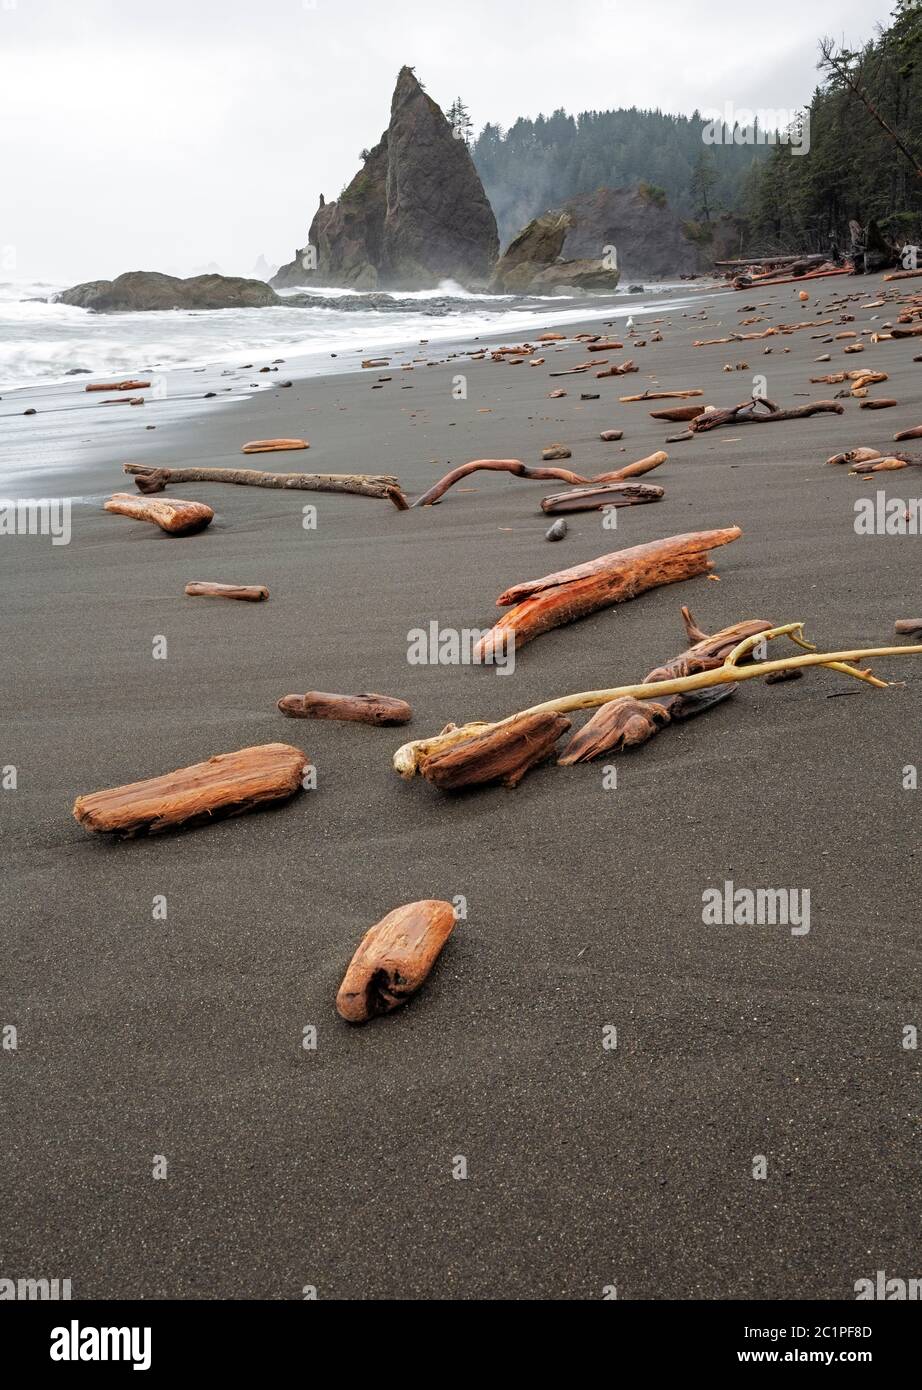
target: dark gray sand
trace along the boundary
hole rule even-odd
[[[903,767],[920,762],[921,659],[882,659],[876,669],[907,686],[879,692],[827,671],[776,688],[751,681],[729,702],[617,759],[618,789],[605,789],[602,764],[535,770],[520,786],[449,798],[392,772],[393,750],[454,720],[501,716],[556,694],[632,681],[684,647],[681,603],[709,630],[749,616],[803,621],[824,648],[889,644],[894,618],[919,615],[919,537],[856,537],[852,504],[862,493],[918,496],[922,477],[912,468],[867,484],[823,463],[837,449],[889,443],[894,430],[922,422],[922,370],[912,341],[883,343],[851,357],[803,332],[754,343],[691,349],[691,340],[737,328],[745,304],[769,300],[774,321],[799,321],[845,293],[873,299],[878,280],[814,282],[804,310],[793,286],[720,298],[705,320],[664,312],[664,342],[634,351],[638,376],[547,378],[586,354],[572,343],[541,367],[457,363],[311,380],[149,431],[155,405],[102,429],[72,493],[125,489],[120,462],[239,464],[246,439],[303,434],[311,451],[249,459],[266,468],[395,472],[415,494],[455,464],[483,455],[538,461],[542,445],[568,442],[576,471],[592,474],[650,453],[671,431],[620,394],[699,385],[721,406],[745,399],[756,371],[784,406],[835,394],[808,377],[836,368],[883,367],[900,409],[741,427],[670,446],[661,504],[621,511],[613,534],[593,512],[572,517],[566,541],[549,546],[538,498],[559,487],[481,473],[431,509],[401,513],[378,500],[199,485],[172,490],[216,507],[212,529],[182,541],[90,505],[76,509],[70,546],[22,536],[2,540],[2,764],[18,768],[18,790],[0,792],[4,924],[0,1023],[18,1028],[18,1052],[2,1051],[0,1277],[70,1277],[75,1297],[286,1298],[482,1298],[671,1298],[850,1298],[860,1277],[919,1273],[919,1052],[903,1048],[904,1027],[921,1024],[918,793],[902,789]],[[511,677],[487,669],[407,665],[407,631],[417,626],[488,627],[506,585],[661,535],[736,523],[744,538],[715,554],[719,576],[659,589],[526,645]],[[73,797],[258,742],[295,742],[317,765],[319,786],[280,809],[166,837],[117,844],[86,835],[71,817]],[[332,1006],[347,961],[366,928],[401,901],[459,895],[468,908],[423,992],[402,1012],[353,1030]],[[382,692],[411,700],[416,716],[406,731],[282,719],[275,700],[308,689]],[[704,926],[701,894],[729,878],[738,886],[810,889],[810,933],[777,926]],[[183,597],[188,580],[268,584],[272,600],[260,606]],[[889,310],[854,308],[857,329],[880,326]],[[452,399],[452,377],[467,375],[468,400]],[[155,895],[167,896],[167,921],[151,920]],[[605,427],[624,428],[623,445],[598,441]],[[302,529],[305,504],[318,507],[317,530]],[[300,1046],[307,1025],[319,1030],[316,1052]],[[617,1050],[602,1048],[606,1024],[617,1027]],[[151,658],[155,637],[167,638],[167,660]]]

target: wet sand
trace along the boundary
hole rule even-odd
[[[917,1274],[919,1052],[902,1048],[904,1026],[920,1022],[918,793],[902,790],[903,766],[920,762],[920,658],[880,660],[877,671],[907,685],[879,692],[827,671],[772,688],[754,680],[714,710],[617,759],[618,789],[605,789],[602,763],[532,771],[519,788],[448,797],[392,772],[393,750],[452,721],[501,716],[557,694],[632,681],[685,646],[680,604],[709,631],[746,617],[803,621],[823,648],[890,644],[894,619],[919,614],[919,537],[855,536],[853,502],[860,495],[919,496],[922,476],[910,468],[868,484],[824,464],[828,455],[922,422],[921,369],[912,340],[882,343],[852,357],[803,331],[762,341],[693,349],[692,340],[736,331],[749,303],[778,323],[817,317],[827,302],[854,293],[852,330],[879,327],[891,311],[859,308],[879,279],[815,281],[805,310],[793,285],[721,297],[705,311],[663,312],[662,343],[626,350],[641,372],[617,379],[547,376],[587,357],[572,341],[539,368],[463,361],[311,379],[157,425],[155,403],[87,431],[65,491],[93,498],[130,486],[120,462],[238,466],[246,439],[305,436],[311,450],[245,460],[269,468],[396,473],[414,496],[454,465],[484,455],[538,462],[543,445],[567,442],[575,471],[591,475],[651,453],[674,431],[619,395],[697,386],[717,406],[745,400],[756,372],[785,407],[835,395],[808,378],[834,369],[883,368],[900,407],[768,425],[725,428],[668,447],[670,461],[646,479],[667,489],[660,504],[621,510],[614,534],[592,512],[571,517],[566,540],[549,546],[538,499],[557,486],[480,473],[431,508],[404,513],[373,499],[196,484],[171,490],[216,508],[210,530],[179,541],[89,503],[75,507],[71,545],[21,536],[2,539],[2,764],[17,766],[18,790],[0,792],[4,936],[0,1022],[18,1028],[18,1052],[3,1052],[2,1277],[70,1277],[75,1297],[300,1298],[308,1285],[322,1298],[597,1298],[615,1284],[620,1298],[850,1298],[859,1277]],[[515,672],[407,664],[407,632],[418,626],[489,627],[507,585],[662,535],[733,524],[744,537],[714,554],[719,578],[666,587],[537,639],[518,653]],[[296,743],[318,767],[318,787],[282,808],[180,834],[117,844],[85,835],[69,813],[75,796],[269,740]],[[397,1014],[354,1030],[332,1008],[345,965],[366,928],[402,901],[462,895],[468,908],[422,993]],[[702,893],[725,882],[811,890],[811,931],[702,923]],[[305,690],[381,691],[411,701],[415,720],[405,731],[282,718],[275,700]],[[271,601],[255,605],[185,598],[188,580],[268,584]],[[167,921],[151,920],[154,896],[167,896]],[[319,1030],[316,1052],[300,1046],[307,1025]],[[317,506],[317,530],[301,526],[306,504]],[[168,1160],[166,1181],[151,1178],[157,1154]],[[767,1157],[767,1179],[752,1179],[755,1156]],[[617,1050],[602,1048],[606,1025],[617,1027]],[[457,373],[467,376],[467,400],[452,396]],[[167,660],[152,659],[155,638],[167,637]]]

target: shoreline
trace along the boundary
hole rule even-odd
[[[825,649],[884,644],[914,604],[918,538],[856,534],[857,499],[922,489],[912,468],[865,483],[825,459],[921,422],[913,342],[872,342],[855,358],[811,333],[695,349],[692,340],[737,332],[757,300],[766,323],[817,318],[836,296],[879,297],[880,276],[814,283],[805,309],[794,284],[663,312],[662,342],[617,353],[640,367],[628,377],[548,376],[582,359],[571,339],[540,368],[445,358],[433,367],[320,376],[146,427],[158,406],[112,407],[113,422],[44,445],[50,480],[63,452],[88,499],[130,486],[120,462],[237,465],[246,439],[303,436],[311,449],[253,461],[299,471],[395,473],[414,497],[459,462],[482,456],[538,461],[547,444],[566,442],[576,471],[591,476],[666,447],[662,502],[618,512],[615,532],[594,512],[571,515],[566,539],[550,546],[539,499],[560,485],[475,473],[431,508],[400,512],[384,500],[199,483],[168,491],[215,508],[212,527],[183,540],[89,505],[76,508],[69,546],[26,535],[0,539],[4,608],[0,699],[8,712],[1,764],[18,768],[18,790],[0,793],[7,937],[5,995],[21,1039],[6,1117],[5,1270],[71,1278],[75,1298],[298,1299],[308,1283],[325,1299],[597,1299],[614,1283],[623,1299],[851,1299],[860,1276],[916,1268],[918,1053],[901,1049],[901,1030],[921,1009],[913,792],[899,790],[904,767],[919,762],[920,658],[874,663],[894,688],[874,691],[831,671],[772,687],[753,679],[719,707],[615,758],[617,786],[605,787],[604,763],[534,769],[519,787],[448,796],[393,772],[396,747],[466,719],[497,719],[556,695],[636,680],[685,646],[681,605],[709,632],[744,618],[796,621]],[[744,534],[715,554],[717,576],[665,586],[546,634],[523,648],[505,678],[478,667],[409,664],[407,634],[433,620],[453,630],[488,626],[507,586],[654,538],[734,523]],[[87,835],[70,816],[74,797],[271,740],[297,745],[317,767],[318,786],[282,807],[180,834],[116,843]],[[367,927],[402,902],[463,896],[468,907],[423,991],[394,1015],[351,1029],[332,1007],[345,966]],[[778,423],[724,428],[664,447],[674,429],[620,395],[698,387],[718,407],[744,400],[757,373],[784,407],[835,394],[809,377],[856,366],[881,367],[900,406]],[[727,884],[810,890],[810,931],[703,921],[703,894]],[[306,690],[383,692],[413,705],[413,723],[398,729],[283,719],[276,699]],[[189,580],[268,585],[266,603],[208,602],[183,595]],[[848,331],[880,327],[889,312],[855,304]],[[369,1253],[371,1221],[387,1211],[388,1235]],[[147,1181],[154,1155],[168,1156],[169,1182]],[[767,1156],[768,1181],[753,1181],[753,1156]],[[454,1156],[467,1157],[468,1181],[452,1179]],[[317,1028],[316,1052],[301,1047],[305,1027]]]

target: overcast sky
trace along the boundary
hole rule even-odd
[[[408,62],[443,109],[461,93],[478,129],[488,120],[504,124],[561,106],[572,112],[634,105],[688,113],[698,107],[794,108],[806,102],[817,82],[816,41],[824,32],[857,45],[890,17],[890,0],[777,0],[770,6],[719,0],[518,0],[249,0],[0,0],[0,279],[63,281],[111,277],[130,269],[162,269],[187,274],[214,261],[227,273],[250,273],[260,253],[277,265],[303,244],[320,193],[334,198],[357,170],[359,150],[376,142],[387,123],[391,93],[399,66]]]

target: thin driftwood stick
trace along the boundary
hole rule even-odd
[[[702,389],[684,389],[686,390],[663,391],[653,391],[647,390],[639,394],[618,397],[621,403],[628,403],[652,400],[679,399],[701,397],[704,393]]]
[[[613,471],[598,476],[590,481],[597,484],[614,483],[640,476],[660,466],[668,460],[668,454],[664,451],[660,450],[644,458]]]
[[[355,695],[343,695],[312,691],[302,695],[286,695],[278,701],[278,709],[288,717],[340,720],[386,726],[405,724],[412,719],[412,710],[409,704],[403,700],[374,693]]]
[[[739,527],[711,531],[686,533],[614,552],[587,563],[512,587],[500,595],[496,605],[510,609],[477,644],[476,660],[489,661],[513,642],[516,649],[544,632],[598,610],[631,599],[651,588],[691,578],[712,569],[708,551],[736,540],[742,534]]]
[[[537,481],[558,480],[575,485],[615,482],[647,472],[666,460],[668,456],[661,450],[647,458],[617,470],[607,472],[592,478],[583,477],[569,469],[555,466],[530,466],[517,459],[476,459],[454,468],[410,505],[414,508],[435,504],[452,486],[476,471],[503,471],[524,479]]]
[[[118,382],[95,383],[85,386],[85,392],[120,391],[147,389],[151,386],[150,380],[140,380],[131,379]]]
[[[142,833],[153,833],[181,825],[203,824],[222,816],[239,815],[289,798],[303,786],[302,777],[309,763],[303,751],[287,744],[273,743],[239,750],[157,777],[76,798],[72,814],[87,831],[117,834],[126,838]]]
[[[256,487],[324,492],[343,492],[390,500],[402,510],[407,506],[397,478],[393,475],[272,473],[254,469],[239,469],[212,467],[161,468],[155,469],[135,463],[123,464],[124,473],[144,478],[153,473],[165,484],[195,482],[214,482]]]
[[[358,1024],[395,1009],[405,1003],[424,983],[455,925],[456,917],[451,903],[441,900],[423,900],[400,906],[388,914],[366,932],[347,969],[336,998],[337,1012],[348,1022]]]
[[[211,582],[191,582],[185,586],[185,594],[191,596],[199,596],[230,599],[251,602],[263,601],[269,599],[269,589],[263,585],[246,586]]]
[[[393,766],[402,777],[411,778],[419,771],[421,762],[455,743],[463,742],[474,734],[483,735],[533,714],[562,713],[597,707],[623,697],[661,701],[665,696],[696,691],[756,678],[771,678],[782,672],[800,671],[814,666],[834,669],[876,686],[888,684],[853,666],[854,662],[883,656],[922,655],[922,645],[852,649],[827,653],[811,651],[806,654],[744,665],[739,661],[756,643],[784,635],[801,637],[804,623],[797,622],[756,634],[740,643],[718,668],[672,679],[577,693],[544,702],[494,723],[478,721],[461,726],[450,724],[438,735],[403,745],[393,757]]]
[[[682,422],[691,420],[708,408],[702,403],[690,406],[673,407],[649,412],[651,418],[671,422]]]
[[[129,493],[116,493],[104,503],[104,509],[109,512],[152,523],[173,536],[187,536],[205,529],[214,518],[214,511],[204,503],[172,499],[145,500]]]
[[[549,514],[567,513],[599,509],[610,506],[619,507],[656,502],[664,497],[664,489],[654,485],[615,482],[606,484],[592,485],[544,497],[540,504],[543,511]]]

